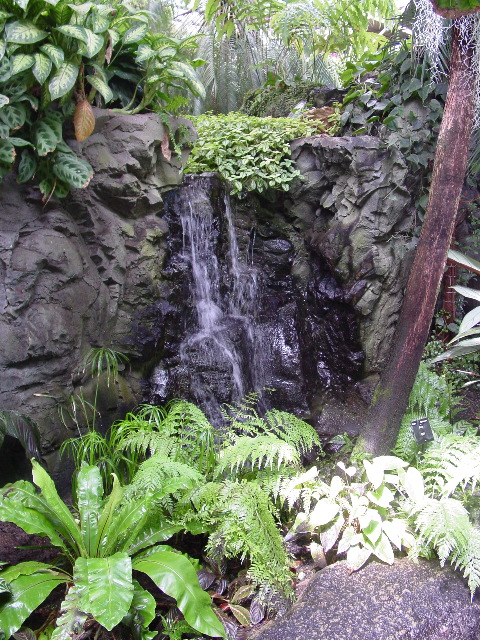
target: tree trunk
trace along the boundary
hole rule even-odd
[[[460,197],[465,175],[474,110],[472,59],[472,50],[459,41],[459,31],[454,21],[452,28],[452,54],[450,64],[450,79],[442,122],[437,143],[428,203],[422,230],[410,274],[398,323],[390,360],[381,376],[366,418],[365,424],[356,447],[355,453],[379,455],[388,453],[394,445],[427,339],[454,229]]]

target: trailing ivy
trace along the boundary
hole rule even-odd
[[[208,114],[193,118],[199,137],[193,149],[186,167],[186,173],[217,172],[232,185],[232,194],[240,195],[249,191],[263,192],[268,188],[288,191],[292,181],[300,175],[291,158],[289,142],[297,138],[311,135],[319,132],[320,125],[297,118],[260,118],[248,116],[238,113],[215,116]]]

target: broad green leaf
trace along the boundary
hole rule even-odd
[[[58,46],[51,44],[47,43],[47,44],[41,46],[40,50],[48,56],[51,60],[55,67],[59,68],[62,64],[64,60],[64,53],[63,49]]]
[[[457,251],[453,250],[449,250],[448,254],[448,258],[456,264],[480,275],[480,262]]]
[[[24,12],[30,0],[14,0],[15,4],[20,7]]]
[[[458,330],[457,340],[461,338],[463,333],[469,330],[473,327],[480,323],[480,305],[467,313],[462,320],[462,321]]]
[[[96,551],[95,555],[99,555],[99,550],[104,538],[107,538],[112,529],[111,525],[115,515],[118,506],[122,499],[124,491],[121,486],[116,475],[112,473],[113,479],[113,488],[100,516],[98,524],[98,534],[96,544]]]
[[[163,592],[176,599],[178,607],[182,612],[187,622],[198,632],[215,637],[224,637],[224,628],[212,610],[210,596],[200,588],[195,570],[190,562],[184,557],[178,554],[167,551],[157,551],[148,555],[148,557],[134,559],[133,568],[147,574]]]
[[[374,509],[367,509],[366,513],[358,518],[359,522],[362,532],[372,543],[376,543],[376,541],[380,538],[382,531],[382,519],[379,513]]]
[[[126,625],[134,628],[139,626],[145,628],[152,622],[156,614],[156,602],[152,595],[146,590],[142,588],[138,581],[133,580],[133,586],[134,588],[133,597],[128,614],[124,618],[122,622]]]
[[[373,459],[373,463],[381,467],[383,470],[388,471],[395,470],[407,467],[409,463],[395,456],[378,456]]]
[[[74,580],[79,598],[80,606],[85,612],[90,614],[109,631],[120,622],[127,615],[133,598],[132,565],[130,557],[125,553],[117,553],[111,556],[103,558],[77,558],[74,568]]]
[[[451,287],[460,294],[466,297],[480,301],[480,291],[472,288],[466,287],[459,285],[455,285],[457,286]]]
[[[56,621],[56,627],[52,633],[51,640],[70,640],[80,634],[87,619],[87,615],[80,609],[80,599],[76,590],[75,585],[72,585],[69,590],[61,606],[60,613]]]
[[[371,462],[365,459],[363,462],[368,480],[373,485],[374,489],[378,489],[378,487],[382,484],[384,477],[384,471],[381,465],[376,464]]]
[[[53,170],[55,174],[66,183],[76,188],[83,188],[87,186],[93,176],[93,170],[87,162],[73,154],[57,153]]]
[[[71,62],[64,62],[53,76],[50,81],[48,86],[49,88],[51,99],[54,100],[60,98],[69,92],[74,86],[79,73],[79,67]]]
[[[95,34],[95,33],[88,29],[85,29],[86,37],[86,41],[84,45],[85,55],[89,58],[93,58],[102,48],[105,42],[105,38],[103,36]]]
[[[24,147],[28,146],[33,147],[32,143],[22,138],[17,137],[13,137],[9,136],[8,141],[16,147]]]
[[[369,491],[366,495],[369,500],[375,504],[385,508],[388,507],[395,497],[391,490],[385,485],[381,485],[377,490],[373,492]]]
[[[344,524],[344,518],[340,513],[330,524],[326,529],[320,532],[320,540],[325,552],[327,552],[333,547],[337,540],[339,536]]]
[[[35,561],[29,561],[23,562],[8,567],[1,572],[0,576],[9,583],[14,580],[23,575],[30,575],[41,572],[49,571],[55,569],[51,565]]]
[[[82,541],[79,528],[67,507],[58,494],[53,481],[46,471],[42,467],[41,465],[32,459],[32,474],[34,483],[40,488],[43,497],[52,510],[60,520],[68,535],[72,544],[76,546],[79,554],[85,554],[85,548]]]
[[[10,79],[11,75],[11,63],[9,58],[8,57],[4,57],[0,62],[0,82],[6,82]]]
[[[27,109],[23,103],[10,103],[9,105],[0,110],[0,118],[10,129],[14,130],[18,129],[22,127],[26,120],[27,114]]]
[[[49,538],[53,545],[65,549],[65,544],[57,532],[56,527],[47,516],[35,509],[22,505],[15,501],[4,498],[0,500],[0,520],[14,523],[27,533]]]
[[[308,519],[309,523],[315,528],[326,524],[330,522],[338,515],[340,508],[338,504],[332,502],[326,498],[322,498],[317,503],[311,513],[309,514]]]
[[[368,548],[360,546],[361,545],[357,544],[352,546],[348,549],[347,556],[346,560],[348,569],[351,571],[356,571],[362,567],[372,554],[372,552]]]
[[[419,504],[423,501],[425,494],[424,482],[423,477],[419,470],[414,467],[409,467],[406,471],[405,478],[403,482],[404,487],[410,499]]]
[[[95,551],[96,542],[98,535],[98,522],[102,505],[103,489],[103,481],[98,467],[83,464],[77,475],[77,501],[80,519],[80,528],[86,550],[89,555],[94,555]]]
[[[393,564],[394,560],[394,554],[392,546],[387,536],[382,531],[381,535],[375,543],[372,543],[368,538],[366,541],[366,545],[371,550],[374,555],[382,561],[388,564]]]
[[[88,37],[86,33],[86,29],[79,25],[72,25],[61,25],[55,29],[64,35],[65,35],[81,41],[86,44]]]
[[[133,556],[141,550],[152,546],[155,544],[169,540],[173,535],[182,529],[182,526],[177,526],[167,523],[161,523],[145,530],[141,530],[137,537],[133,539],[127,550],[129,555]]]
[[[33,140],[39,156],[44,156],[56,149],[58,142],[58,138],[55,132],[44,119],[40,119],[35,123],[33,131]]]
[[[387,536],[392,544],[394,544],[400,551],[402,546],[402,540],[405,535],[406,529],[406,521],[398,518],[393,519],[384,521],[382,527],[384,532]]]
[[[43,53],[36,53],[34,56],[34,63],[32,71],[39,84],[43,84],[46,80],[51,72],[52,66],[52,61],[49,56]]]
[[[192,92],[197,96],[201,98],[205,98],[205,88],[199,79],[191,65],[177,61],[171,61],[169,72],[175,72],[177,76],[183,78],[188,84]]]
[[[124,45],[131,44],[137,42],[143,38],[146,34],[148,30],[148,24],[141,22],[143,23],[137,23],[133,26],[128,29],[123,36],[122,40]]]
[[[50,127],[56,137],[57,143],[57,150],[60,150],[60,145],[63,141],[63,119],[56,116],[56,112],[50,111],[52,110],[47,110],[42,120],[46,124]]]
[[[9,23],[6,28],[6,38],[7,42],[19,44],[33,44],[42,40],[48,36],[48,32],[39,29],[33,22],[26,20],[19,20],[12,23]]]
[[[107,538],[102,545],[102,555],[108,555],[116,550],[127,551],[142,530],[144,523],[149,515],[154,499],[154,495],[147,493],[142,499],[126,502],[117,512],[110,526],[111,531],[107,532]]]
[[[12,75],[15,75],[24,71],[30,68],[34,65],[35,59],[33,55],[20,53],[16,55],[12,56],[11,60],[12,66]]]
[[[18,169],[17,181],[20,183],[25,183],[29,181],[33,176],[36,170],[37,166],[37,162],[35,157],[33,153],[29,150],[25,149],[22,153]]]
[[[34,573],[30,575],[21,575],[17,578],[9,582],[12,594],[12,598],[0,608],[0,628],[8,638],[20,628],[28,616],[41,604],[57,585],[68,582],[70,578],[64,574],[48,570],[43,571],[45,572]]]
[[[105,103],[109,102],[114,98],[113,93],[106,82],[105,82],[98,76],[87,75],[86,79],[91,85],[93,87],[101,94],[104,99]]]
[[[0,139],[0,162],[1,162],[9,166],[13,164],[16,154],[15,149],[12,143],[8,139]]]

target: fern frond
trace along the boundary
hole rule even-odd
[[[172,479],[181,478],[186,487],[193,485],[202,483],[204,479],[203,475],[193,468],[183,463],[171,459],[162,455],[154,455],[141,464],[130,485],[126,488],[125,499],[129,501],[144,495],[157,493],[164,491]]]
[[[268,426],[266,430],[280,438],[302,453],[304,453],[316,446],[321,448],[321,443],[318,435],[312,426],[292,414],[274,409],[270,409],[263,418]]]
[[[215,472],[216,478],[229,470],[238,474],[244,469],[252,469],[273,468],[275,465],[278,469],[283,465],[298,465],[300,460],[299,452],[291,445],[271,433],[270,435],[259,435],[254,438],[246,436],[239,437],[234,444],[228,445],[220,452],[219,460]]]
[[[464,491],[468,484],[473,490],[480,477],[480,437],[473,436],[446,435],[435,442],[428,448],[421,462],[419,468],[424,476],[426,487],[430,492],[450,495],[460,486]]]
[[[480,531],[477,527],[471,526],[471,529],[467,537],[466,544],[458,549],[453,551],[451,561],[454,565],[455,569],[460,568],[465,578],[467,578],[469,588],[473,599],[474,592],[480,585]]]
[[[415,527],[420,537],[427,545],[431,545],[438,554],[442,566],[450,555],[466,547],[471,528],[468,513],[460,501],[445,497],[440,499],[428,498],[423,506],[416,516],[415,521]]]
[[[218,497],[218,526],[210,536],[207,546],[207,554],[217,559],[234,557],[249,558],[251,564],[247,574],[255,584],[268,586],[278,592],[292,596],[288,567],[288,560],[279,531],[273,517],[273,507],[261,487],[254,482],[225,482]]]

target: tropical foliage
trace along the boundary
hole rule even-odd
[[[54,193],[59,196],[65,195],[71,187],[81,188],[87,186],[93,174],[91,167],[64,143],[63,130],[66,120],[73,116],[76,136],[81,142],[92,133],[95,123],[91,104],[115,106],[132,113],[147,108],[166,109],[173,98],[171,88],[184,87],[199,96],[204,91],[194,72],[195,61],[189,60],[195,46],[195,37],[178,40],[149,32],[147,12],[133,9],[118,0],[107,3],[102,0],[68,3],[63,0],[10,0],[2,4],[0,16],[0,178],[10,172],[17,160],[17,149],[22,149],[17,168],[18,181],[23,183],[35,178],[46,200]]]
[[[168,546],[158,544],[172,536],[172,530],[159,524],[153,528],[150,521],[153,505],[170,493],[188,488],[191,484],[185,479],[170,480],[161,491],[152,491],[135,500],[129,499],[128,488],[122,488],[116,478],[110,495],[104,497],[101,475],[96,466],[82,465],[77,477],[77,502],[73,515],[58,495],[52,480],[39,464],[33,461],[33,484],[22,481],[4,487],[0,497],[0,519],[15,523],[26,532],[48,537],[67,559],[72,569],[60,570],[54,566],[38,562],[25,562],[2,570],[0,577],[8,586],[10,596],[0,608],[0,627],[7,638],[18,630],[26,618],[59,583],[69,586],[52,640],[69,640],[73,633],[79,633],[88,617],[92,617],[108,630],[123,622],[132,627],[136,626],[142,640],[151,640],[156,633],[148,631],[148,626],[155,616],[155,600],[132,576],[132,569],[147,574],[159,588],[175,599],[186,620],[196,631],[212,636],[224,636],[223,627],[211,609],[210,597],[200,587],[194,568],[187,558],[175,552]]]
[[[334,117],[330,127],[325,128],[307,120],[288,118],[258,118],[237,113],[215,116],[208,114],[195,118],[195,124],[199,137],[194,146],[185,170],[189,173],[217,172],[231,184],[233,194],[238,195],[251,191],[263,192],[268,189],[288,190],[292,181],[300,175],[291,158],[289,142],[298,137],[307,136],[319,131],[334,133],[337,127]]]

